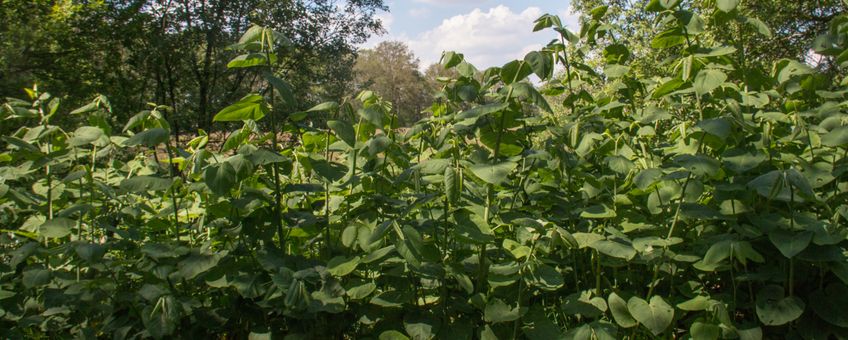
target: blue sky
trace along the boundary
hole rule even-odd
[[[443,50],[451,50],[463,53],[468,61],[481,69],[493,66],[499,66],[511,60],[521,58],[528,52],[542,47],[555,37],[554,33],[532,32],[533,20],[546,13],[559,15],[567,26],[573,30],[578,28],[577,17],[571,13],[569,0],[520,1],[516,0],[388,0],[389,11],[377,14],[388,31],[385,35],[373,37],[361,47],[366,48],[375,46],[381,41],[398,40],[406,43],[420,60],[421,69],[426,68],[429,64],[438,62]]]

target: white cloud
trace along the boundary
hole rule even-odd
[[[540,49],[558,35],[551,30],[532,32],[535,20],[544,13],[539,7],[529,7],[520,12],[515,12],[503,4],[485,11],[477,8],[468,13],[457,15],[443,20],[438,26],[411,37],[404,32],[397,33],[390,30],[394,17],[388,13],[383,13],[378,16],[383,22],[389,34],[371,38],[362,48],[371,48],[383,41],[398,40],[407,43],[416,56],[420,59],[420,66],[423,71],[430,64],[438,62],[443,51],[453,51],[464,54],[467,60],[481,70],[493,66],[500,66],[514,59],[522,59],[527,52]],[[566,10],[558,13],[564,25],[573,31],[579,30],[578,16],[570,11]],[[447,3],[447,0],[415,0],[419,2],[440,3]],[[483,0],[462,0],[468,2]]]
[[[537,7],[529,7],[518,13],[503,5],[485,11],[475,9],[469,13],[455,16],[444,20],[440,25],[421,34],[407,43],[421,60],[422,67],[439,61],[442,51],[456,51],[464,54],[469,62],[481,69],[493,66],[500,66],[513,59],[523,58],[525,53],[540,47],[551,39],[550,34],[532,32],[533,22],[544,13]]]

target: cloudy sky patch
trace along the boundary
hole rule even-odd
[[[361,47],[368,48],[375,46],[381,41],[398,40],[407,43],[421,62],[421,69],[439,61],[442,51],[454,51],[465,54],[467,60],[481,69],[493,66],[500,66],[514,59],[520,59],[528,52],[540,48],[556,37],[552,31],[532,32],[533,21],[545,13],[558,14],[569,29],[578,30],[578,17],[570,12],[569,1],[533,1],[455,0],[424,0],[402,1],[388,1],[390,12],[379,13],[379,17],[388,31],[385,35],[373,37]]]

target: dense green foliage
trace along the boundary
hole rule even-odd
[[[85,1],[61,0],[31,1],[14,0],[0,2],[0,97],[22,97],[22,89],[36,83],[73,107],[82,105],[96,95],[107,95],[113,107],[116,122],[124,121],[151,101],[175,108],[169,119],[174,134],[191,133],[201,128],[211,131],[213,114],[238,98],[240,93],[257,90],[262,80],[250,72],[227,70],[227,64],[236,54],[228,48],[254,22],[273,28],[286,36],[289,43],[280,45],[278,76],[284,76],[292,84],[301,110],[323,100],[338,100],[350,92],[357,45],[363,43],[371,34],[383,31],[375,13],[386,8],[382,0],[304,0],[282,1],[254,0],[107,0]]]
[[[445,52],[441,63],[456,77],[439,79],[443,85],[429,116],[402,133],[393,127],[392,105],[367,90],[351,101],[326,103],[298,112],[291,85],[274,75],[282,35],[260,25],[251,27],[233,48],[240,53],[228,66],[260,76],[265,85],[214,115],[218,122],[244,122],[220,149],[210,147],[202,134],[182,149],[169,145],[169,107],[154,105],[132,117],[123,127],[108,124],[115,114],[104,96],[69,113],[50,95],[32,88],[29,101],[9,100],[0,118],[27,124],[2,140],[6,150],[0,156],[0,240],[0,337],[51,337],[245,337],[425,339],[432,338],[640,339],[645,338],[848,338],[848,320],[843,310],[848,298],[848,115],[845,110],[848,87],[795,60],[779,60],[755,82],[747,76],[751,63],[732,46],[702,45],[693,30],[704,20],[747,20],[735,0],[717,0],[716,6],[694,12],[669,0],[653,0],[648,7],[666,26],[651,42],[655,49],[667,49],[674,71],[667,77],[643,77],[632,69],[626,44],[601,45],[606,7],[595,8],[579,34],[569,32],[554,15],[538,18],[536,30],[553,29],[563,37],[519,60],[479,72],[458,53]],[[848,16],[837,16],[816,44],[817,52],[844,64],[848,59]],[[527,79],[532,74],[550,82],[547,93],[561,95],[569,114],[558,114]],[[594,48],[605,57],[602,69],[589,67],[567,51]],[[65,130],[52,121],[69,114],[87,118],[88,125]],[[563,81],[552,81],[555,64],[567,70]],[[259,120],[269,123],[271,133],[256,127]]]

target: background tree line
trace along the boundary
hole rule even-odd
[[[389,10],[383,0],[298,0],[282,1],[256,0],[110,0],[88,1],[60,0],[42,1],[0,0],[0,97],[20,97],[23,89],[35,83],[64,99],[66,106],[77,107],[101,93],[109,97],[116,121],[121,121],[153,102],[174,107],[171,119],[175,133],[192,132],[199,128],[211,130],[212,116],[227,103],[233,102],[247,92],[261,90],[261,79],[245,71],[227,71],[226,64],[235,54],[227,48],[253,23],[273,28],[291,40],[278,55],[283,59],[277,75],[291,83],[298,110],[324,100],[340,101],[364,89],[371,89],[391,102],[402,124],[411,124],[425,115],[433,94],[443,85],[437,80],[447,72],[438,64],[429,65],[422,73],[420,62],[404,42],[388,41],[369,49],[358,48],[372,35],[384,32],[376,13]],[[823,69],[835,72],[834,61],[811,53],[810,41],[825,32],[827,22],[847,8],[842,0],[808,0],[802,1],[740,0],[740,7],[758,14],[754,21],[718,26],[699,37],[742,50],[764,75],[779,58],[805,59]],[[608,13],[599,29],[616,28],[596,37],[631,46],[627,57],[641,74],[659,76],[667,74],[671,68],[662,61],[671,59],[674,49],[651,49],[651,39],[664,25],[653,12],[641,10],[646,6],[658,6],[679,0],[654,0],[646,2],[627,0],[571,0],[572,9],[586,22],[592,19],[592,9],[602,5],[608,6]],[[606,54],[592,54],[574,50],[571,56],[583,59],[590,65],[600,65]],[[713,6],[716,0],[681,0],[696,8]],[[693,23],[689,26],[694,29],[715,23]],[[769,35],[754,34],[763,27]],[[1,130],[11,130],[14,126],[4,126]]]
[[[253,23],[271,27],[291,40],[280,54],[282,66],[277,72],[292,85],[299,107],[304,109],[316,101],[337,99],[350,92],[357,46],[373,34],[384,31],[376,12],[388,9],[382,0],[302,0],[280,1],[256,0],[115,0],[81,1],[66,0],[38,1],[0,1],[0,97],[22,97],[22,90],[35,83],[63,98],[66,106],[76,107],[100,94],[108,95],[116,121],[124,120],[151,102],[168,105],[175,109],[171,119],[177,133],[198,128],[210,129],[213,115],[227,103],[232,102],[251,90],[259,90],[260,80],[246,71],[228,71],[226,65],[236,54],[227,48]]]

